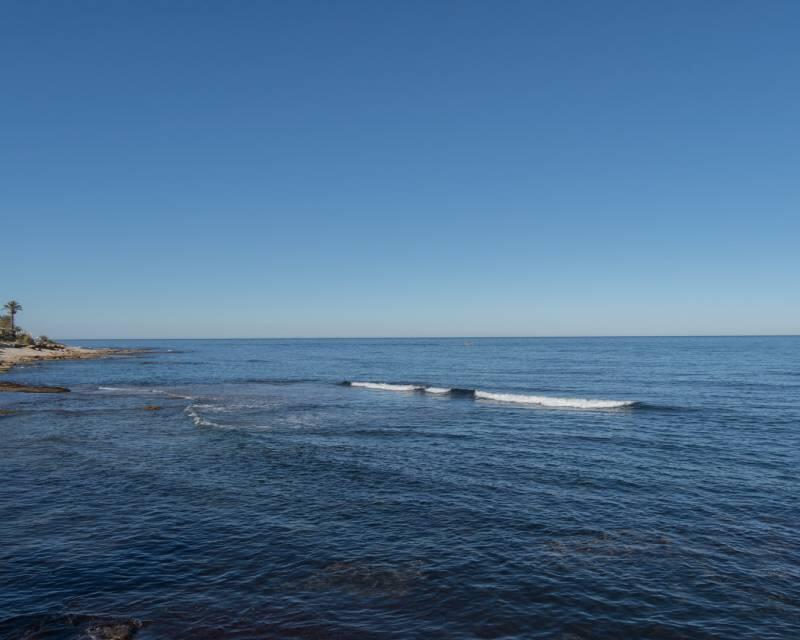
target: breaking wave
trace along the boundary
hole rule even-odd
[[[208,409],[208,405],[198,405],[192,404],[187,406],[184,412],[191,417],[196,427],[199,426],[222,427],[219,423],[215,422],[204,417],[197,412],[197,409],[204,407]]]
[[[519,404],[527,404],[558,408],[595,409],[613,409],[633,406],[636,402],[630,401],[573,398],[567,398],[533,395],[495,393],[476,390],[475,395],[476,399]]]
[[[632,407],[639,404],[637,401],[601,399],[571,398],[535,395],[491,392],[475,389],[454,388],[409,384],[352,381],[343,383],[347,386],[386,391],[419,392],[436,395],[448,395],[504,403],[510,403],[522,405],[534,405],[551,408],[563,408],[592,410],[597,409],[618,409]]]
[[[426,393],[438,395],[443,395],[448,394],[453,390],[449,388],[435,387],[425,387],[424,390]]]
[[[376,383],[372,382],[350,382],[348,386],[379,390],[392,391],[402,391],[406,392],[411,391],[420,391],[424,389],[424,387],[416,385],[404,384]]]
[[[343,383],[347,386],[377,390],[388,391],[413,392],[423,392],[435,395],[446,395],[461,391],[468,391],[472,394],[472,390],[461,390],[443,387],[428,386],[413,384],[400,384],[390,383],[368,382],[354,381]]]

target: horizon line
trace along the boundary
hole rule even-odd
[[[284,336],[280,337],[272,336],[217,337],[212,336],[194,337],[176,337],[172,336],[152,337],[97,337],[93,338],[81,337],[58,338],[67,341],[92,340],[422,340],[471,340],[494,339],[575,339],[598,338],[719,338],[723,337],[732,338],[765,337],[800,337],[800,332],[795,333],[781,333],[689,334],[606,334],[564,335],[485,335],[419,336]]]

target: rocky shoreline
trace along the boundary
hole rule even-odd
[[[47,349],[30,346],[22,347],[0,346],[0,373],[5,373],[16,365],[58,360],[72,360],[93,359],[118,356],[125,356],[139,354],[142,350],[124,349],[59,346]],[[59,393],[68,392],[69,389],[62,387],[46,387],[38,385],[27,385],[9,381],[0,381],[0,392],[51,393]]]
[[[0,347],[0,372],[7,371],[16,365],[51,360],[68,360],[91,359],[140,353],[140,350],[103,348],[91,348],[66,346],[47,349],[27,346],[23,347]]]
[[[65,393],[70,392],[70,389],[64,387],[56,386],[30,385],[7,381],[0,380],[0,392],[42,393]]]

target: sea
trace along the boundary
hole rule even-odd
[[[0,638],[112,640],[249,638],[370,639],[800,639],[800,337],[300,339],[77,341],[73,344],[146,349],[133,356],[36,364],[15,368],[4,379],[71,388],[67,394],[0,393]]]

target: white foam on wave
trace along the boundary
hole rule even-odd
[[[119,392],[138,394],[167,394],[167,392],[161,390],[144,388],[130,387],[115,387],[99,386],[98,390],[104,391]]]
[[[137,387],[119,387],[99,386],[97,390],[102,391],[116,393],[124,393],[136,395],[145,395],[152,394],[165,395],[172,398],[188,400],[192,400],[195,396],[181,394],[173,392],[157,389]]]
[[[442,395],[450,393],[451,389],[450,388],[434,387],[425,387],[424,390],[426,393],[438,395]]]
[[[605,409],[617,409],[637,405],[636,401],[597,399],[571,398],[509,393],[499,393],[477,390],[448,388],[408,384],[398,384],[375,382],[349,382],[349,386],[378,390],[407,392],[422,391],[427,394],[440,395],[452,394],[458,391],[457,395],[468,395],[480,400],[528,405],[535,405],[552,408],[564,408],[590,410]]]
[[[194,403],[187,406],[184,411],[192,420],[195,426],[200,427],[213,427],[219,429],[236,431],[243,429],[265,431],[274,429],[275,425],[251,424],[241,424],[221,423],[210,419],[201,414],[199,411],[216,413],[221,412],[228,412],[231,407],[202,403]],[[303,415],[303,419],[301,424],[301,417],[290,418],[284,419],[288,423],[298,423],[296,424],[290,424],[291,427],[308,426],[308,422]],[[233,408],[238,405],[232,405]]]
[[[195,410],[199,409],[205,411],[218,412],[222,412],[227,411],[226,407],[220,406],[220,405],[201,403],[194,403],[189,406]]]
[[[203,426],[220,427],[221,425],[200,415],[197,411],[198,408],[201,408],[205,405],[196,405],[192,404],[187,406],[184,412],[191,417],[196,427],[197,426]]]
[[[185,400],[190,400],[194,399],[194,396],[188,395],[183,395],[175,393],[169,392],[163,392],[171,398],[173,398]]]
[[[565,398],[545,396],[501,393],[495,393],[475,390],[475,398],[500,402],[537,405],[546,407],[561,408],[590,409],[612,409],[632,406],[636,403],[631,401],[573,398]]]
[[[392,391],[416,391],[424,389],[419,385],[401,384],[377,383],[373,382],[350,382],[350,386],[377,390]]]

